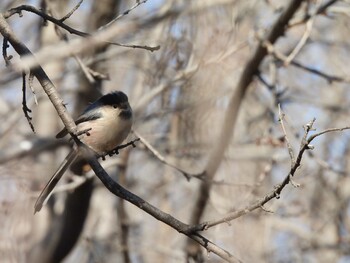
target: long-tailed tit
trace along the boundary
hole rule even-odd
[[[98,155],[105,155],[121,144],[127,137],[131,129],[133,116],[131,108],[129,104],[127,95],[120,91],[116,91],[103,96],[86,108],[82,115],[80,115],[76,121],[78,138],[83,143],[89,147]],[[75,145],[46,185],[39,196],[35,204],[35,213],[41,210],[44,203],[60,179],[67,169],[78,157],[83,158],[82,154],[78,147]],[[61,138],[68,134],[66,128],[65,128],[57,134],[55,138]]]

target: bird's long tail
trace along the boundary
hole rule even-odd
[[[40,211],[44,203],[54,188],[65,172],[77,157],[77,151],[76,149],[72,149],[71,151],[66,157],[57,170],[46,185],[40,194],[35,204],[34,209],[34,214]]]

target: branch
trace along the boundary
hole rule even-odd
[[[87,161],[97,176],[111,193],[131,203],[144,211],[160,221],[168,225],[176,230],[181,233],[187,236],[198,243],[210,252],[212,252],[228,262],[242,262],[237,258],[231,254],[227,251],[219,247],[203,236],[190,230],[191,228],[186,224],[173,217],[169,214],[165,213],[136,195],[130,192],[114,181],[110,177],[101,166],[97,160],[92,158]]]
[[[23,71],[22,76],[22,109],[29,125],[34,134],[35,133],[35,129],[33,124],[32,122],[32,118],[29,114],[32,112],[31,109],[28,108],[26,100],[26,75]]]
[[[299,151],[295,161],[290,170],[288,174],[281,183],[275,186],[273,190],[268,193],[267,195],[242,209],[228,214],[224,217],[216,220],[205,222],[192,227],[192,231],[206,230],[216,225],[229,222],[264,206],[268,202],[274,198],[279,199],[280,195],[283,190],[288,184],[292,182],[292,178],[301,164],[302,157],[306,150],[312,150],[314,147],[310,143],[316,138],[327,133],[334,132],[340,132],[346,130],[350,130],[350,126],[339,128],[335,128],[327,129],[321,132],[308,136],[314,125],[315,119],[314,119],[304,126],[305,131],[301,142]]]
[[[136,1],[135,5],[131,7],[127,10],[125,11],[121,14],[117,16],[105,25],[100,27],[98,30],[102,30],[108,27],[113,23],[119,19],[127,15],[133,10],[142,4],[146,3],[149,0],[144,0],[140,1],[141,0],[137,1]]]
[[[316,12],[316,15],[320,14],[324,14],[327,10],[327,8],[331,6],[337,2],[339,0],[330,0],[318,8]],[[304,18],[300,20],[290,24],[289,27],[290,28],[298,25],[303,24],[308,21],[308,20],[312,18],[313,14],[306,14]]]
[[[91,37],[92,35],[88,33],[81,31],[75,29],[69,26],[64,23],[65,19],[67,19],[66,16],[71,15],[70,13],[61,19],[57,19],[34,7],[29,5],[23,5],[16,7],[9,10],[2,15],[6,18],[6,19],[17,13],[20,15],[22,14],[22,11],[27,11],[36,14],[41,17],[45,20],[47,20],[64,29],[70,33],[73,34],[86,38],[87,37]],[[152,47],[143,45],[131,45],[112,42],[108,41],[104,41],[104,43],[112,45],[115,45],[123,47],[142,49],[147,50],[153,52],[160,49],[160,45]]]
[[[142,136],[135,130],[133,130],[134,134],[139,138],[141,142],[157,159],[164,164],[176,170],[182,174],[188,181],[193,177],[198,178],[200,179],[200,175],[202,175],[202,173],[200,174],[191,174],[180,168],[168,162],[164,156],[158,151]]]
[[[17,13],[21,16],[22,15],[22,11],[27,11],[35,14],[41,17],[45,20],[47,20],[59,26],[69,32],[69,33],[84,37],[88,37],[89,35],[90,34],[75,29],[67,25],[63,22],[65,20],[57,19],[34,7],[29,5],[22,5],[17,7],[16,7],[9,10],[4,13],[3,12],[3,17],[6,19]]]
[[[105,160],[105,158],[107,155],[110,156],[117,155],[119,154],[119,150],[123,149],[127,147],[132,146],[134,148],[136,147],[135,142],[139,141],[140,139],[141,138],[137,138],[133,140],[132,140],[127,143],[117,146],[116,148],[104,155],[97,156],[103,160]],[[85,134],[85,131],[84,132]]]
[[[10,65],[10,61],[12,58],[12,56],[7,54],[7,48],[9,47],[7,38],[5,36],[3,40],[2,53],[5,63],[5,65],[8,66]]]
[[[296,60],[292,60],[291,62],[290,60],[290,65],[292,65],[298,68],[300,68],[306,71],[316,75],[325,79],[331,84],[333,82],[343,82],[350,83],[350,79],[347,78],[334,75],[328,74],[316,69],[314,69],[308,66],[306,66]],[[263,41],[263,45],[267,48],[269,53],[273,55],[277,60],[281,62],[285,65],[289,64],[289,61],[287,64],[287,56],[286,56],[277,50],[275,48],[272,44],[266,41]]]
[[[69,18],[80,6],[82,4],[83,0],[80,0],[77,4],[70,12],[60,19],[61,22],[63,22]]]

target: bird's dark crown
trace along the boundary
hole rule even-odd
[[[113,105],[117,104],[118,105],[128,102],[128,98],[126,94],[120,91],[115,91],[101,97],[97,102],[98,103],[102,105]]]

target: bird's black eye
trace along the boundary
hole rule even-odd
[[[117,104],[113,104],[113,106],[112,104],[113,108],[117,109],[116,108],[118,107]]]

